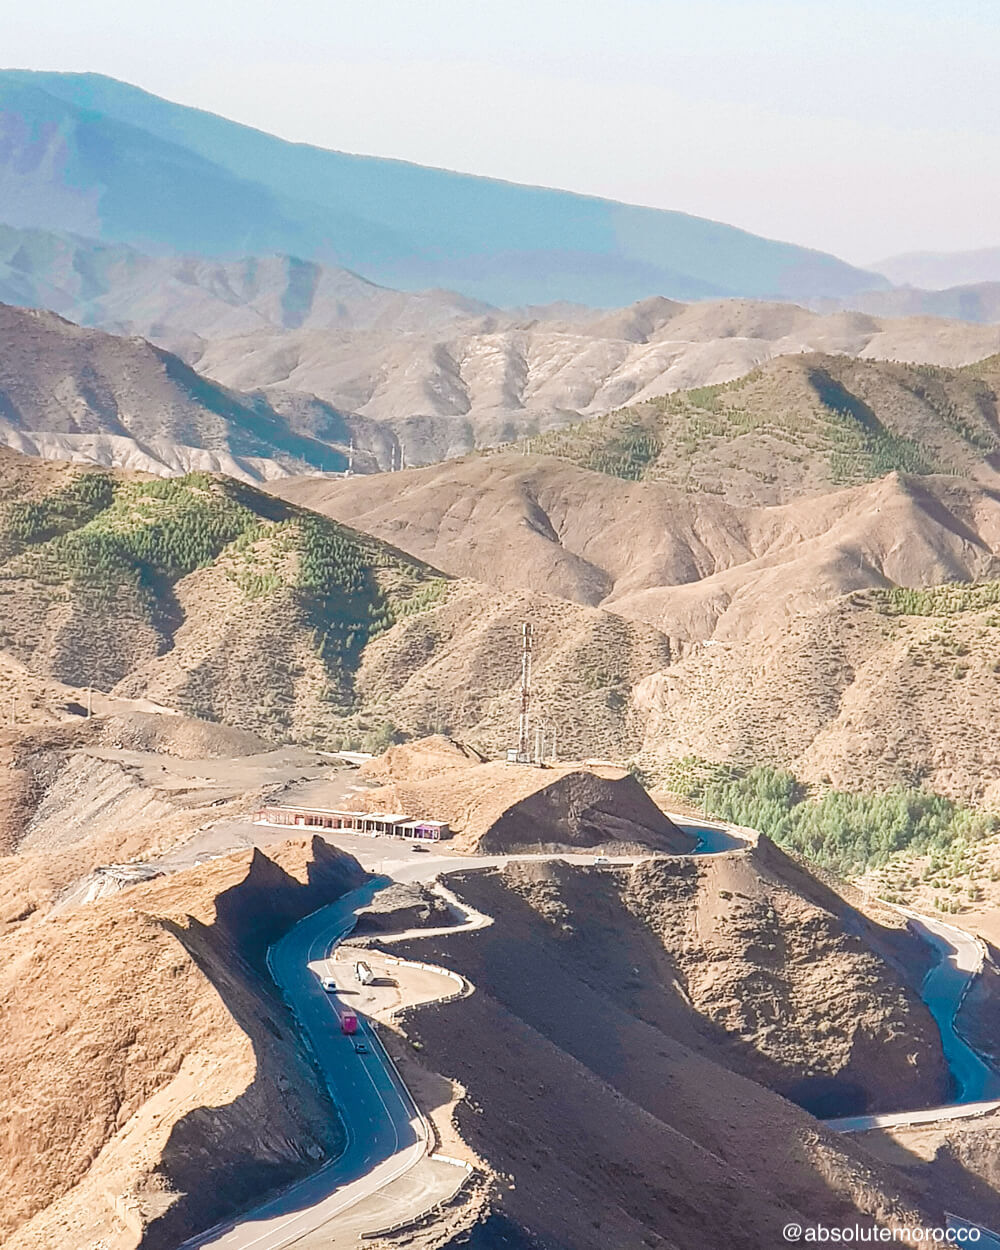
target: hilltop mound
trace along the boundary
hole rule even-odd
[[[446,821],[452,827],[455,849],[485,854],[536,851],[597,849],[627,852],[641,848],[676,854],[690,850],[695,841],[666,818],[632,776],[621,769],[559,765],[541,768],[497,762],[447,768],[424,779],[399,779],[364,796],[369,811],[390,808]]]
[[[470,767],[485,762],[485,757],[470,746],[436,734],[413,741],[393,746],[380,755],[364,763],[359,770],[361,776],[374,781],[422,781],[452,768]]]

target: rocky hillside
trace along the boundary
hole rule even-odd
[[[230,386],[276,393],[286,388],[313,393],[337,407],[389,424],[405,447],[405,464],[418,465],[516,438],[536,435],[631,404],[640,404],[678,390],[728,383],[772,358],[819,352],[876,360],[921,361],[942,367],[966,365],[1000,350],[1000,327],[918,318],[893,320],[855,313],[821,315],[793,305],[731,300],[688,305],[653,297],[622,309],[599,313],[577,310],[569,319],[557,309],[528,317],[494,316],[463,322],[430,333],[330,332],[308,329],[234,336],[184,348],[186,357],[197,369]],[[689,454],[692,439],[716,432],[711,415],[696,395],[683,431],[680,418],[663,431],[665,443],[681,433],[679,455]],[[761,398],[760,408],[786,404],[780,391]],[[566,436],[571,447],[581,439],[576,429]],[[798,395],[789,395],[789,404],[802,406]],[[764,462],[767,445],[756,454]]]
[[[847,597],[790,622],[786,631],[767,645],[733,641],[696,649],[659,675],[652,676],[634,693],[638,703],[648,710],[646,749],[651,765],[666,754],[787,765],[802,778],[848,790],[924,784],[930,789],[995,808],[1000,800],[1000,747],[993,716],[998,680],[996,652],[1000,582],[916,592],[894,590]]]
[[[626,756],[637,748],[643,731],[628,692],[642,677],[669,662],[670,645],[658,630],[544,595],[505,593],[468,581],[453,581],[371,538],[227,479],[198,474],[167,480],[83,470],[6,455],[0,522],[0,649],[9,655],[14,692],[47,678],[165,707],[265,735],[299,742],[385,745],[397,730],[407,736],[475,726],[474,741],[494,752],[505,750],[516,727],[521,621],[532,619],[536,630],[536,698],[567,755]]]
[[[681,858],[649,862],[633,870],[573,869],[563,864],[521,864],[452,879],[463,900],[496,919],[487,930],[408,942],[407,953],[457,969],[477,987],[472,997],[407,1012],[401,1024],[424,1064],[462,1084],[457,1126],[482,1159],[510,1180],[498,1190],[493,1218],[514,1245],[594,1247],[716,1245],[773,1246],[782,1226],[798,1216],[833,1224],[874,1219],[891,1224],[924,1204],[915,1186],[771,1091],[825,1111],[877,1101],[888,1086],[933,1102],[947,1086],[935,1029],[920,1001],[870,943],[906,941],[881,932],[773,850],[726,854],[709,866]],[[825,1021],[822,1046],[809,1022]]]
[[[138,338],[124,338],[78,327],[50,313],[0,305],[0,444],[46,458],[69,459],[171,475],[192,470],[223,471],[243,480],[259,480],[291,472],[346,469],[352,439],[358,469],[389,463],[396,447],[390,434],[368,420],[344,413],[310,395],[287,391],[276,397],[238,393],[200,376],[178,357]]]
[[[338,1149],[340,1128],[297,1041],[294,1026],[262,970],[264,947],[304,914],[340,896],[361,877],[355,861],[318,843],[287,843],[272,860],[250,852],[131,888],[127,895],[63,912],[41,928],[15,925],[4,937],[0,1084],[7,1113],[0,1158],[6,1183],[0,1234],[4,1250],[36,1250],[96,1244],[111,1228],[124,1226],[152,1250],[167,1250],[191,1234],[309,1171]]]

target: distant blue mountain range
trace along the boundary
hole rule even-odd
[[[789,299],[841,298],[890,286],[884,278],[817,251],[766,239],[724,224],[678,213],[291,143],[215,115],[175,104],[105,76],[0,70],[0,223],[74,232],[137,246],[149,252],[229,257],[280,252],[350,268],[377,282],[403,289],[446,287],[491,303],[510,306],[565,300],[597,306],[618,306],[652,294],[687,300],[731,296]]]

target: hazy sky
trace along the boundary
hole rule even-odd
[[[862,263],[913,249],[951,250],[1000,245],[1000,0],[536,0],[169,0],[0,0],[0,62],[8,66],[104,72],[175,100],[206,108],[292,139],[692,212],[828,251]]]

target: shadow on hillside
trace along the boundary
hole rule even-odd
[[[232,1217],[317,1168],[321,1159],[338,1153],[343,1141],[340,1123],[299,1043],[297,1031],[266,970],[266,949],[305,915],[342,897],[366,877],[354,859],[314,837],[306,883],[297,880],[256,849],[244,880],[218,897],[214,923],[162,921],[215,988],[239,1029],[251,1040],[256,1074],[252,1083],[228,1105],[196,1107],[176,1123],[163,1150],[151,1190],[165,1190],[175,1201],[150,1222],[140,1244],[143,1250],[171,1250],[201,1230]]]
[[[784,1064],[752,1039],[723,1028],[689,1001],[683,973],[654,931],[617,898],[613,878],[552,868],[546,870],[552,881],[535,885],[535,906],[492,873],[472,873],[452,879],[451,885],[472,908],[503,918],[503,923],[475,933],[475,941],[422,939],[393,948],[401,955],[438,962],[469,977],[554,1043],[624,1093],[667,1038],[785,1097],[818,1118],[830,1118],[887,1109],[879,1105],[876,1058],[838,1073],[804,1073],[798,1063]],[[784,946],[796,933],[770,929],[760,935],[752,984],[773,982],[776,995],[782,993],[783,969],[796,955]],[[677,859],[663,885],[679,901],[687,898],[699,871],[697,861]],[[817,882],[812,893],[849,911],[845,903]],[[622,1043],[637,1028],[645,1037],[636,1050]],[[514,957],[519,951],[531,951],[530,961]],[[768,996],[762,993],[756,1009],[763,1010]],[[655,911],[666,903],[650,897]],[[929,1095],[914,1101],[929,1106]],[[774,1021],[762,1020],[761,1027],[773,1027]]]
[[[931,1159],[919,1154],[905,1144],[905,1133],[881,1134],[877,1147],[872,1147],[870,1152],[913,1179],[927,1195],[944,1209],[992,1230],[1000,1229],[1000,1202],[995,1177],[990,1176],[989,1159],[996,1154],[992,1138],[995,1130],[983,1125],[976,1127],[967,1121],[963,1129],[961,1122],[952,1122],[958,1143],[968,1134],[984,1143],[981,1158],[987,1166],[987,1177],[977,1173],[956,1152],[955,1143],[948,1140],[937,1146]],[[869,1133],[857,1138],[863,1148]]]

